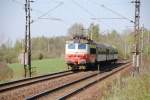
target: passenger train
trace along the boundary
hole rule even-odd
[[[83,65],[84,67],[84,69],[91,68],[97,66],[99,64],[103,63],[107,63],[116,62],[118,58],[118,52],[116,48],[111,46],[107,44],[101,43],[96,43],[93,41],[89,39],[86,39],[86,37],[83,37],[77,36],[75,37],[71,40],[70,41],[66,41],[65,52],[65,60],[68,66],[73,70],[80,69],[81,65],[83,69]]]

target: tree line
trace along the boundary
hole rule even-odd
[[[65,42],[70,39],[75,35],[84,35],[88,37],[93,39],[95,41],[101,43],[106,43],[114,46],[118,49],[119,53],[119,58],[130,58],[131,56],[132,49],[134,40],[134,36],[132,31],[128,30],[125,31],[121,34],[115,30],[110,31],[105,34],[102,34],[101,29],[100,29],[98,24],[90,24],[90,25],[86,30],[82,23],[75,23],[68,29],[68,33],[66,36],[48,37],[43,36],[39,37],[35,37],[31,39],[32,58],[33,60],[36,59],[55,58],[60,57],[64,57],[65,49]],[[25,40],[17,40],[14,45],[12,43],[9,39],[8,41],[0,45],[0,61],[4,61],[8,63],[13,63],[18,61],[18,55],[24,51],[24,46],[23,41]],[[144,28],[143,35],[141,33],[141,38],[143,38],[143,51],[145,56],[146,56],[150,55],[150,31]]]

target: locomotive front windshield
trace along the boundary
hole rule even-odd
[[[78,44],[78,49],[86,49],[86,44]]]
[[[80,43],[71,43],[69,44],[68,44],[67,48],[70,49],[77,49],[82,50],[86,49],[86,44]]]
[[[69,44],[68,45],[68,49],[75,49],[75,44],[73,43]]]

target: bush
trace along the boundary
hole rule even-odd
[[[43,54],[41,53],[39,53],[38,59],[41,60],[43,59]]]
[[[0,62],[0,81],[3,81],[11,79],[13,76],[13,70],[7,66],[8,65],[4,62]]]

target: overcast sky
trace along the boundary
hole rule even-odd
[[[130,3],[132,1],[130,0],[34,0],[35,2],[31,4],[32,10],[31,14],[32,18],[34,21],[31,26],[31,30],[32,37],[41,36],[49,36],[47,37],[53,36],[66,35],[68,29],[72,24],[76,22],[78,23],[82,23],[87,29],[91,22],[92,23],[99,24],[101,31],[101,32],[108,31],[115,29],[120,32],[126,29],[127,28],[132,28],[133,24],[131,23],[127,20],[97,20],[93,20],[90,18],[121,18],[121,17],[113,13],[109,10],[101,6],[102,5],[115,11],[128,18],[129,19],[133,20],[134,18],[134,5]],[[22,38],[24,38],[25,30],[25,13],[24,6],[25,0],[0,0],[0,32],[1,38],[0,36],[1,42],[5,37],[6,41],[8,39],[14,40]],[[141,24],[144,24],[147,29],[150,29],[150,0],[141,0],[142,4],[141,5]],[[58,18],[62,19],[60,21],[56,20],[36,19],[40,16],[42,15],[45,14],[44,18]],[[51,11],[50,12],[46,14],[47,11]]]

